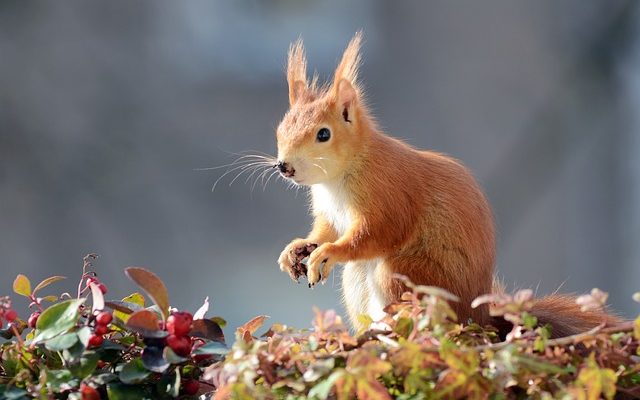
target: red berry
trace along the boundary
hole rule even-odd
[[[174,335],[181,336],[186,336],[190,332],[193,319],[192,315],[188,312],[173,312],[168,318],[166,324],[167,329],[169,333]]]
[[[82,383],[80,387],[81,397],[82,400],[100,400],[101,398],[99,392],[94,388],[90,386],[85,383]]]
[[[169,335],[166,339],[166,343],[177,355],[185,357],[189,355],[191,351],[191,341],[188,337],[173,335]]]
[[[103,335],[109,332],[110,330],[106,325],[96,324],[94,331],[96,335]]]
[[[17,312],[13,309],[9,309],[5,311],[4,316],[5,319],[10,322],[15,320],[17,317]]]
[[[193,379],[185,381],[184,380],[182,387],[184,394],[192,396],[197,394],[199,390],[200,385],[198,381]]]
[[[103,369],[106,365],[106,362],[102,360],[98,360],[97,364],[97,368],[99,369]]]
[[[99,313],[98,313],[96,317],[96,323],[102,325],[107,325],[112,322],[113,317],[111,313],[107,311],[103,311]]]
[[[97,334],[93,334],[89,337],[88,346],[89,347],[95,347],[99,346],[103,343],[104,339],[102,335]]]
[[[105,283],[100,282],[99,284],[98,282],[98,287],[102,293],[102,294],[106,294],[107,292],[107,287],[103,284]]]
[[[28,319],[28,326],[33,329],[35,329],[37,322],[38,319],[41,313],[37,311],[35,312],[33,312]]]

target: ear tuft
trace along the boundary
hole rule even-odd
[[[307,62],[305,56],[303,42],[300,37],[298,40],[290,45],[288,54],[287,75],[287,79],[289,87],[289,97],[290,105],[293,105],[295,102],[304,97],[308,89],[308,83],[306,73]]]
[[[360,50],[362,39],[362,32],[358,31],[350,42],[344,52],[341,60],[335,72],[334,81],[334,87],[337,91],[340,80],[345,80],[349,82],[353,88],[357,90],[358,86],[357,85],[358,72],[361,61]]]

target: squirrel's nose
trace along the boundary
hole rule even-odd
[[[280,161],[278,161],[278,163],[276,165],[280,172],[285,173],[287,169],[288,166],[286,162]]]
[[[294,174],[295,170],[291,167],[289,163],[282,161],[278,161],[277,165],[276,163],[276,169],[277,167],[283,176],[287,177],[292,177]]]

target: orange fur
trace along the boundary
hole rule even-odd
[[[357,316],[367,312],[375,318],[382,317],[384,304],[398,300],[406,287],[392,275],[399,272],[416,283],[442,287],[460,297],[461,301],[452,305],[461,321],[471,319],[481,324],[490,323],[487,305],[474,309],[469,305],[477,296],[491,292],[495,259],[495,236],[492,214],[486,198],[469,170],[458,161],[439,153],[418,150],[380,132],[363,100],[362,90],[357,80],[361,35],[357,34],[349,44],[336,70],[331,87],[318,87],[316,78],[309,84],[306,77],[306,60],[301,40],[290,46],[287,73],[290,107],[277,130],[278,159],[296,170],[291,180],[311,187],[314,224],[307,238],[294,240],[282,252],[279,261],[281,270],[291,272],[296,248],[315,242],[320,246],[310,254],[308,265],[308,278],[311,285],[326,279],[335,264],[346,264],[343,276],[343,296],[352,324],[360,328]],[[563,334],[594,326],[607,319],[602,314],[579,314],[573,300],[559,295],[538,299],[533,312],[544,322],[552,322]],[[320,128],[329,128],[332,137],[325,143],[315,139]]]

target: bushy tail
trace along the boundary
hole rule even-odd
[[[576,302],[576,296],[555,294],[535,299],[530,313],[536,317],[539,325],[549,324],[552,328],[552,337],[560,337],[572,335],[587,331],[599,325],[603,324],[610,326],[622,323],[622,319],[610,313],[605,309],[601,309],[582,311],[580,306]]]
[[[577,302],[577,297],[572,295],[558,294],[550,295],[533,299],[533,304],[529,313],[536,317],[540,326],[547,325],[551,326],[551,336],[554,338],[563,337],[580,333],[585,332],[600,325],[611,326],[624,322],[623,319],[610,312],[606,309],[593,309],[585,311],[581,311],[581,307]],[[501,336],[509,332],[513,325],[501,317],[493,317],[492,324],[499,329]],[[493,293],[498,294],[505,294],[505,289],[501,282],[494,280],[493,289]]]

